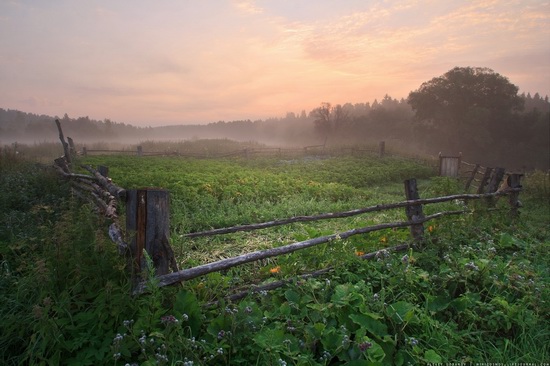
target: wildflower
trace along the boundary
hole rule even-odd
[[[276,267],[270,269],[270,273],[274,274],[279,273],[280,273],[281,268],[280,266],[276,266]]]
[[[380,261],[384,259],[389,257],[390,255],[390,254],[387,249],[382,249],[376,253],[375,258],[377,258],[378,261]]]
[[[475,265],[475,264],[473,261],[465,264],[465,268],[470,269],[468,270],[479,271],[479,267]]]
[[[286,366],[287,364],[284,360],[280,359],[278,359],[278,362],[280,366]]]
[[[120,343],[124,338],[124,336],[119,333],[118,333],[113,340],[113,343],[116,344]]]
[[[344,347],[348,345],[349,345],[350,341],[349,337],[348,335],[344,335],[341,344],[342,342],[342,346]]]
[[[184,321],[188,321],[189,320],[189,316],[187,314],[183,314],[182,316],[182,320]]]
[[[245,309],[245,313],[248,314],[252,313],[252,308],[249,306],[248,305]]]
[[[124,327],[129,328],[134,322],[134,320],[124,320],[123,323]]]
[[[384,236],[380,238],[380,242],[383,243],[387,243],[387,241],[388,241],[386,236]]]
[[[321,357],[320,356],[320,361],[328,360],[332,357],[331,356],[330,352],[327,351],[323,351],[323,353]]]
[[[138,340],[141,345],[145,345],[146,343],[146,335],[143,334],[139,339],[140,340]]]
[[[362,251],[357,251],[355,252],[356,256],[363,256],[365,253]]]
[[[375,301],[379,300],[379,294],[377,293],[376,292],[373,296],[373,298]]]
[[[217,336],[218,340],[222,340],[220,339],[224,338],[225,334],[226,334],[224,330],[220,330]]]
[[[167,326],[179,323],[179,321],[175,316],[171,315],[169,315],[161,317],[161,322],[165,325]]]
[[[430,233],[434,231],[435,230],[435,226],[433,225],[429,225],[428,228],[428,232],[430,232]]]
[[[217,351],[218,354],[223,355],[224,353],[224,352],[223,348],[218,348]]]
[[[401,259],[401,261],[403,264],[407,264],[409,261],[409,257],[406,253]]]
[[[361,352],[365,352],[366,351],[372,347],[372,343],[367,341],[363,342],[358,345],[359,349]]]
[[[419,341],[416,339],[412,337],[406,340],[410,345],[414,347],[414,346],[418,345]]]

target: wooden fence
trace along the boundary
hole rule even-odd
[[[169,200],[167,191],[153,189],[125,190],[117,186],[98,170],[107,171],[104,166],[97,170],[86,166],[91,175],[76,174],[69,172],[63,159],[57,159],[55,166],[64,177],[70,180],[76,196],[91,199],[101,212],[114,221],[109,228],[109,235],[117,245],[120,253],[126,255],[131,266],[135,294],[140,294],[147,290],[147,282],[142,280],[141,274],[146,268],[143,252],[146,251],[153,261],[159,287],[167,286],[214,272],[224,270],[247,263],[290,253],[339,239],[345,239],[352,236],[392,228],[405,228],[409,226],[414,245],[422,243],[424,234],[424,223],[444,216],[462,214],[470,211],[466,209],[441,212],[426,216],[423,213],[423,206],[431,204],[459,200],[467,201],[481,199],[490,200],[496,196],[508,195],[511,207],[510,211],[512,215],[517,215],[517,199],[520,191],[519,178],[514,176],[509,187],[505,190],[479,194],[463,194],[441,197],[422,199],[418,196],[415,178],[404,181],[406,201],[372,206],[344,212],[328,213],[312,216],[300,216],[272,221],[192,233],[184,235],[189,238],[256,230],[293,223],[349,217],[367,213],[404,208],[408,221],[391,222],[349,230],[269,249],[257,251],[179,271],[169,241]],[[126,229],[122,231],[116,209],[121,199],[126,205]],[[392,251],[407,250],[409,244],[386,249]],[[370,253],[363,256],[366,260],[372,258],[375,253]],[[253,291],[259,291],[265,287],[256,287]],[[273,283],[267,286],[273,288]]]
[[[75,195],[91,201],[95,204],[99,211],[112,220],[109,230],[109,236],[117,246],[120,254],[126,255],[132,274],[134,295],[147,291],[148,282],[143,280],[142,273],[147,270],[144,252],[152,259],[156,275],[156,282],[160,287],[175,284],[214,272],[220,271],[251,262],[291,253],[325,243],[347,238],[357,235],[392,228],[409,228],[413,240],[411,244],[406,244],[384,249],[388,251],[404,251],[412,245],[421,246],[424,238],[424,223],[444,216],[461,214],[471,212],[466,206],[461,210],[440,212],[426,216],[423,212],[424,205],[460,200],[465,202],[482,199],[490,206],[494,204],[494,197],[508,195],[511,216],[518,216],[518,196],[521,189],[520,181],[522,174],[508,174],[506,189],[498,190],[499,185],[504,175],[504,169],[486,169],[480,182],[480,187],[488,186],[485,194],[478,188],[479,193],[473,194],[467,193],[456,195],[424,199],[419,198],[415,179],[408,179],[404,183],[406,201],[360,208],[355,210],[310,216],[300,216],[284,219],[186,234],[187,238],[256,230],[293,223],[340,218],[381,211],[404,208],[408,221],[391,222],[359,228],[268,249],[256,251],[198,266],[179,270],[169,243],[170,220],[169,194],[166,190],[150,189],[126,190],[113,183],[108,177],[108,168],[83,166],[91,175],[71,173],[69,160],[64,157],[55,160],[55,167],[63,177],[70,180]],[[251,292],[272,289],[283,285],[285,281],[262,285],[229,297],[234,300]],[[117,207],[122,202],[126,207],[125,231],[117,213]],[[302,275],[314,276],[328,272],[329,268]],[[369,259],[376,257],[377,252],[365,254],[362,258]],[[479,169],[475,165],[470,177],[477,174]],[[468,189],[476,178],[467,181]],[[483,182],[489,182],[486,186]]]

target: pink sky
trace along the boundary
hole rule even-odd
[[[462,1],[410,0],[406,1],[326,0],[208,0],[202,1],[180,0],[133,1],[3,0],[0,4],[0,108],[50,115],[104,119],[144,126],[214,122],[219,120],[258,119],[283,116],[288,112],[309,111],[322,103],[371,102],[388,94],[396,99],[404,98],[421,84],[457,66],[488,67],[505,76],[523,92],[550,94],[550,1]]]

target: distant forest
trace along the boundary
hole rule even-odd
[[[415,113],[406,99],[397,100],[387,95],[380,101],[333,106],[329,103],[323,103],[312,111],[288,112],[285,117],[260,120],[221,121],[202,125],[186,125],[155,127],[139,127],[106,119],[99,121],[84,117],[72,118],[66,114],[62,117],[41,115],[0,108],[0,145],[16,142],[29,144],[59,140],[54,121],[57,117],[61,122],[65,136],[70,136],[76,143],[113,142],[132,144],[152,140],[229,139],[240,141],[255,141],[274,146],[303,146],[315,144],[346,145],[374,144],[385,140],[388,147],[411,152],[435,155],[439,152],[446,154],[456,154],[461,150],[465,160],[491,166],[499,164],[511,169],[549,169],[550,148],[550,104],[547,95],[544,99],[537,93],[519,95],[524,102],[524,109],[507,116],[496,130],[492,128],[489,135],[482,122],[470,130],[467,141],[456,141],[449,145],[454,136],[444,136],[445,131],[432,132],[415,122]]]

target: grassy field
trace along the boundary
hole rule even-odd
[[[548,176],[538,171],[525,177],[520,220],[509,219],[506,210],[489,213],[480,208],[471,214],[445,218],[427,225],[425,249],[392,254],[387,251],[372,261],[359,260],[358,254],[410,241],[408,230],[387,230],[336,241],[310,249],[212,274],[139,297],[131,297],[126,265],[105,233],[109,220],[96,216],[90,206],[70,196],[67,183],[61,182],[50,168],[10,155],[1,156],[0,199],[2,223],[0,230],[0,317],[0,359],[2,364],[147,365],[253,365],[402,365],[435,362],[544,362],[550,358],[547,342],[550,332],[547,316],[549,295],[548,248],[550,241]],[[181,269],[248,252],[383,222],[405,220],[404,209],[334,220],[295,224],[252,232],[193,239],[185,238],[186,233],[241,224],[345,210],[404,200],[403,179],[418,178],[421,198],[461,192],[460,182],[436,177],[430,164],[400,158],[348,157],[245,158],[200,160],[157,157],[93,156],[78,163],[109,166],[111,179],[123,188],[162,187],[171,193],[171,242]],[[222,297],[252,285],[280,280],[289,279],[289,284],[274,291],[255,293],[235,303],[224,302]],[[334,268],[322,277],[304,279],[296,275],[329,266]],[[459,207],[454,202],[425,207],[426,214]],[[205,306],[213,300],[222,300],[217,306]],[[502,199],[497,206],[506,208]]]

